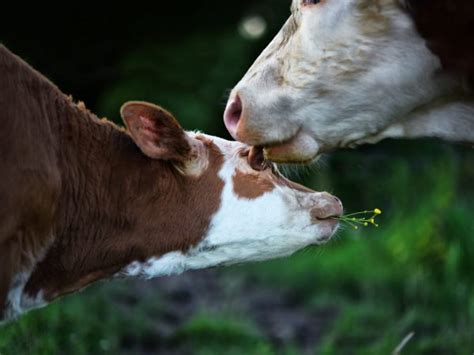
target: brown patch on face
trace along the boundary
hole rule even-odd
[[[364,0],[359,2],[357,6],[359,15],[359,27],[362,33],[368,36],[377,37],[383,36],[389,31],[390,27],[390,22],[388,18],[382,13],[381,9],[382,5],[379,0]]]
[[[269,178],[265,178],[262,174],[250,174],[237,170],[233,177],[233,181],[234,193],[240,198],[253,200],[265,194],[265,193],[273,191],[275,185]]]

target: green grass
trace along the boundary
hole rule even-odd
[[[101,293],[97,292],[95,296],[82,298],[76,297],[70,298],[55,304],[43,310],[30,313],[19,321],[1,329],[0,344],[0,354],[56,354],[61,353],[66,349],[70,349],[76,354],[103,353],[107,350],[114,350],[118,348],[118,336],[117,332],[120,322],[120,315],[108,306]]]
[[[251,323],[244,320],[237,320],[233,317],[225,317],[217,315],[207,314],[198,314],[176,334],[175,340],[183,344],[188,345],[188,348],[194,349],[194,353],[199,355],[226,354],[236,355],[245,353],[251,355],[265,355],[274,353],[273,347],[268,343]]]
[[[149,314],[159,311],[159,304],[156,299],[152,302],[148,299],[143,299],[133,310],[133,314],[125,310],[118,302],[114,302],[115,296],[122,294],[121,285],[100,285],[92,288],[78,296],[66,298],[44,309],[31,312],[16,322],[10,324],[0,330],[0,354],[45,354],[115,354],[123,347],[124,339],[134,339],[138,342],[146,342],[148,338],[155,337],[153,325],[149,320]]]
[[[319,354],[390,354],[408,333],[415,332],[413,339],[406,346],[402,354],[471,354],[474,350],[474,201],[472,187],[466,183],[474,180],[474,171],[470,160],[449,148],[426,143],[418,145],[419,150],[407,157],[404,151],[393,152],[391,144],[381,149],[389,149],[390,163],[383,167],[378,164],[368,164],[364,152],[350,154],[350,160],[343,154],[335,157],[328,175],[314,175],[306,183],[314,186],[332,182],[323,189],[338,191],[350,210],[379,207],[384,209],[379,228],[355,230],[346,228],[335,241],[324,247],[305,250],[291,258],[219,270],[228,277],[250,278],[258,287],[290,291],[297,302],[310,312],[335,308],[337,316],[314,351]],[[153,297],[140,300],[130,308],[122,308],[116,300],[122,293],[120,284],[95,287],[79,296],[68,298],[45,309],[31,313],[19,321],[0,330],[0,354],[131,354],[144,347],[150,349],[165,343],[194,354],[299,354],[293,343],[276,347],[247,315],[201,310],[174,333],[161,339],[154,318],[163,311],[159,298]],[[333,170],[337,175],[338,158],[350,169],[354,166],[362,166],[361,171],[352,172],[353,185],[347,184],[347,179],[331,175]]]
[[[405,349],[405,354],[466,354],[474,352],[474,239],[473,205],[472,191],[459,192],[465,187],[459,184],[462,168],[450,149],[439,148],[439,155],[431,158],[428,165],[416,172],[411,169],[409,159],[394,160],[378,178],[384,180],[384,186],[378,194],[389,194],[393,199],[385,204],[380,228],[355,231],[348,229],[342,233],[338,240],[321,250],[317,249],[307,250],[288,260],[279,260],[256,266],[243,267],[239,272],[247,272],[264,284],[287,288],[300,295],[310,308],[336,307],[339,311],[339,317],[324,339],[319,351],[324,354],[390,354],[407,334],[415,331],[415,336]]]

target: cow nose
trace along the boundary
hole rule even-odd
[[[226,108],[224,115],[224,121],[227,129],[234,139],[238,140],[237,134],[239,122],[241,118],[243,109],[241,99],[239,95],[235,95],[235,96],[229,103]]]
[[[314,221],[315,222],[332,218],[336,218],[342,216],[343,212],[343,206],[340,200],[336,197],[328,193],[322,193],[318,197],[315,202],[315,207],[312,208],[311,212],[311,216]]]

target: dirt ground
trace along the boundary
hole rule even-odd
[[[310,311],[304,308],[302,298],[290,292],[266,287],[253,280],[226,274],[214,269],[187,273],[179,276],[161,278],[151,281],[135,281],[127,282],[128,291],[115,301],[127,312],[133,312],[133,307],[144,299],[160,299],[160,311],[148,314],[155,327],[156,336],[144,342],[132,338],[124,339],[122,346],[127,354],[185,354],[193,352],[173,339],[178,330],[195,315],[201,313],[210,314],[226,314],[237,315],[251,321],[266,340],[275,345],[277,349],[290,345],[303,354],[314,353],[315,349],[337,314],[336,310],[330,309],[319,311]]]

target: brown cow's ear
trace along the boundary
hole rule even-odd
[[[121,109],[121,115],[134,141],[144,154],[151,158],[156,159],[170,160],[182,162],[188,159],[191,154],[191,148],[185,132],[173,116],[172,114],[160,107],[146,102],[128,102],[123,105]]]

